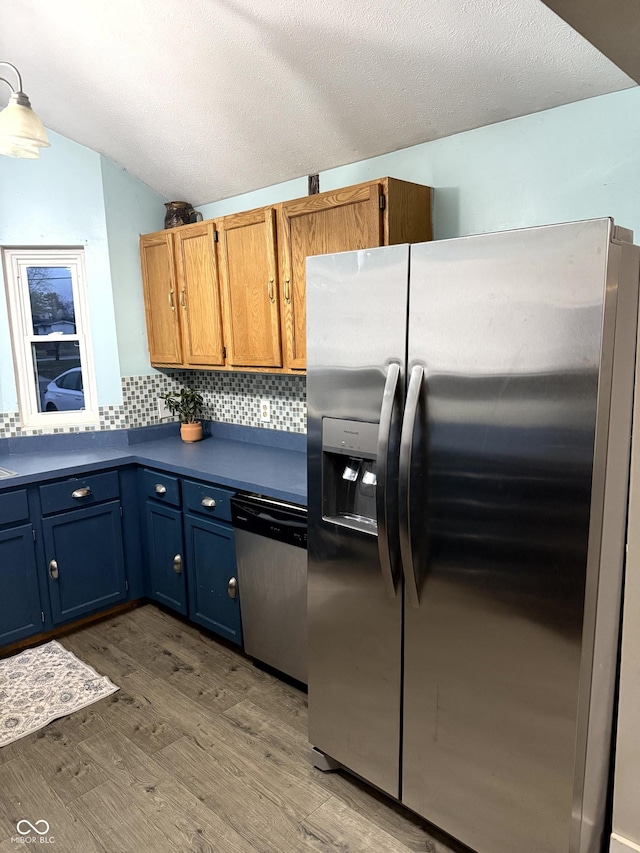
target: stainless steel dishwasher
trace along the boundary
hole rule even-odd
[[[245,651],[248,655],[306,684],[307,677],[307,511],[305,507],[252,495],[237,495],[231,499],[232,519],[235,530],[236,553]]]

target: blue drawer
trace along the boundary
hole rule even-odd
[[[230,499],[235,492],[218,487],[191,481],[183,480],[183,497],[185,509],[194,512],[223,521],[231,521],[231,514]]]
[[[142,480],[142,487],[144,496],[152,498],[164,503],[179,507],[181,503],[179,481],[177,477],[155,471],[148,469],[144,469],[141,474]]]
[[[119,481],[117,472],[112,471],[103,473],[94,474],[79,478],[71,478],[61,482],[44,485],[39,488],[42,513],[46,515],[66,510],[89,506],[109,500],[119,498]]]
[[[0,494],[0,525],[5,525],[29,519],[29,511],[27,497],[27,490],[22,490]]]

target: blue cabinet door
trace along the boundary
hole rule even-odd
[[[151,598],[185,615],[187,614],[187,597],[183,555],[182,514],[181,510],[152,501],[146,501],[145,508],[146,519],[148,590]]]
[[[7,645],[42,630],[41,606],[38,584],[32,525],[26,524],[21,526],[0,532],[0,631],[0,645]]]
[[[51,606],[54,624],[58,624],[113,605],[127,597],[120,508],[120,501],[111,501],[102,505],[66,512],[42,520]]]
[[[189,618],[237,644],[242,643],[239,599],[237,593],[235,551],[233,530],[230,526],[203,519],[191,514],[184,514],[185,523],[186,555],[189,574]],[[235,591],[235,598],[228,594]]]

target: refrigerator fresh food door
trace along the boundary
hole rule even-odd
[[[409,386],[400,458],[402,554],[406,579],[402,802],[480,853],[584,853],[599,850],[609,740],[622,562],[638,281],[638,248],[618,240],[611,220],[605,219],[412,246],[408,350]]]
[[[408,245],[308,258],[307,265],[307,316],[308,496],[309,740],[314,746],[394,797],[399,797],[402,599],[400,577],[396,489],[405,356],[408,273]]]

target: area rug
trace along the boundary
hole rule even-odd
[[[107,678],[100,675],[55,640],[46,644],[23,652],[0,662],[0,748],[44,727],[54,720],[79,710],[111,694],[119,689]]]

